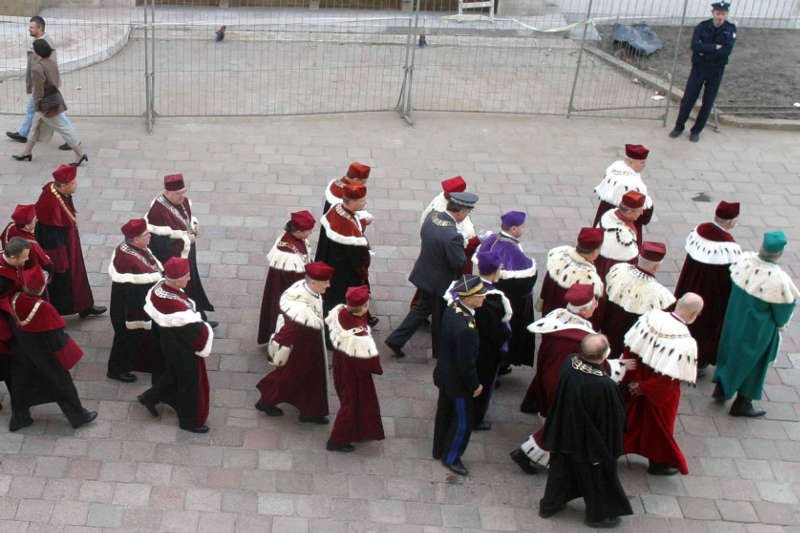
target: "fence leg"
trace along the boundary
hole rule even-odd
[[[416,0],[413,19],[409,19],[406,47],[406,53],[403,79],[396,109],[404,120],[410,125],[413,125],[412,106],[412,97],[413,77],[416,49],[414,43],[419,27],[419,0]]]
[[[151,20],[153,24],[151,35],[151,44],[150,51],[151,55],[150,62],[151,65],[150,78],[151,108],[152,120],[155,121],[156,114],[155,107],[155,71],[156,67],[155,58],[156,33],[155,20],[156,7],[155,6],[155,0],[151,0],[150,4],[151,14]]]
[[[143,18],[144,24],[143,28],[144,36],[144,75],[145,99],[145,111],[144,113],[146,126],[146,130],[148,134],[152,133],[152,129],[153,125],[152,120],[151,93],[149,81],[150,66],[149,59],[149,40],[148,5],[144,5]]]
[[[666,127],[669,113],[672,93],[674,84],[674,80],[677,68],[678,54],[678,46],[681,40],[686,18],[688,0],[684,0],[682,15],[675,46],[672,69],[670,77],[670,83],[668,92],[665,98],[665,107],[663,121],[663,126]]]
[[[570,96],[567,113],[567,118],[569,118],[574,108],[574,100],[578,81],[580,73],[581,63],[585,45],[588,28],[588,24],[592,23],[591,20],[591,16],[593,4],[593,0],[589,0],[582,38],[577,60],[576,68],[571,91]]]

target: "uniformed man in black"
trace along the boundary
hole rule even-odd
[[[471,192],[451,193],[445,212],[431,211],[421,227],[421,247],[420,254],[409,277],[409,281],[419,289],[419,297],[399,327],[393,331],[385,341],[396,357],[404,357],[402,349],[417,329],[421,325],[431,316],[431,328],[433,357],[437,356],[442,311],[444,307],[443,295],[452,281],[456,279],[464,267],[465,257],[463,237],[456,227],[456,223],[460,222],[470,215],[479,197]]]
[[[701,107],[694,124],[690,131],[690,141],[697,142],[710,114],[723,77],[724,70],[735,43],[736,35],[736,26],[726,20],[731,3],[723,1],[712,4],[712,18],[699,23],[694,30],[691,43],[692,54],[692,66],[682,100],[674,129],[668,134],[672,138],[676,138],[682,134],[686,123],[703,87],[705,87]]]
[[[435,419],[433,450],[433,459],[438,459],[453,472],[459,475],[467,475],[468,471],[461,460],[470,438],[473,422],[473,399],[481,394],[483,389],[477,373],[477,360],[479,348],[479,337],[474,311],[482,305],[486,297],[486,288],[479,276],[465,275],[451,288],[455,300],[443,311],[441,336],[436,367],[433,374],[434,383],[439,389],[439,394]]]

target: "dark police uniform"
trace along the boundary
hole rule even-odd
[[[456,228],[456,222],[449,213],[432,211],[427,217],[420,230],[421,240],[420,254],[409,277],[409,281],[419,289],[419,298],[398,328],[396,328],[384,342],[397,353],[411,337],[419,326],[431,315],[431,327],[433,354],[437,356],[442,310],[444,306],[443,296],[449,285],[459,274],[464,266],[465,258],[463,237]],[[470,195],[476,201],[478,196]],[[452,193],[466,195],[470,193]]]
[[[479,336],[473,312],[457,300],[445,309],[442,318],[441,342],[434,374],[434,383],[439,389],[439,394],[435,419],[433,450],[433,457],[440,460],[447,465],[460,464],[460,459],[468,444],[472,430],[473,418],[473,394],[480,384],[476,368],[479,345]]]
[[[726,21],[718,27],[714,26],[713,19],[709,19],[698,24],[693,33],[691,47],[693,52],[692,61],[692,66],[682,100],[674,131],[679,134],[683,129],[693,107],[699,96],[701,89],[705,86],[701,107],[694,125],[691,130],[691,134],[698,134],[703,130],[710,114],[723,77],[724,70],[735,43],[736,35],[736,25]],[[722,47],[717,49],[717,44]]]

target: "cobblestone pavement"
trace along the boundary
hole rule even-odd
[[[756,247],[763,229],[782,227],[790,239],[784,266],[798,280],[800,186],[796,166],[800,153],[796,134],[728,129],[719,134],[708,131],[699,144],[667,139],[666,130],[653,122],[420,113],[413,129],[391,113],[384,114],[229,120],[160,119],[152,136],[145,135],[141,120],[76,119],[91,161],[81,171],[77,202],[87,265],[98,302],[107,303],[110,283],[105,271],[122,222],[145,211],[167,173],[184,172],[203,232],[199,240],[201,270],[221,323],[209,365],[212,388],[211,433],[197,436],[179,430],[171,410],[156,422],[134,400],[147,384],[122,384],[105,379],[105,364],[113,336],[108,319],[69,320],[69,331],[87,352],[73,372],[82,398],[101,414],[95,424],[73,431],[53,405],[34,408],[34,426],[8,434],[8,395],[0,419],[0,532],[119,530],[187,532],[302,531],[345,532],[542,531],[583,529],[581,506],[577,501],[555,519],[541,520],[535,514],[546,476],[524,476],[507,456],[541,421],[517,410],[531,376],[530,369],[517,369],[503,381],[490,412],[493,430],[475,435],[464,458],[472,473],[467,479],[454,478],[429,456],[435,398],[426,332],[419,332],[402,363],[383,356],[384,375],[376,379],[387,433],[386,441],[360,445],[353,455],[325,452],[328,428],[298,425],[291,407],[283,418],[269,419],[252,408],[258,394],[253,386],[266,370],[264,351],[255,344],[257,312],[265,275],[265,254],[291,209],[307,208],[320,215],[324,185],[355,159],[373,166],[368,205],[377,220],[369,231],[376,254],[372,269],[379,342],[401,319],[413,291],[405,279],[418,252],[418,214],[446,177],[461,173],[482,199],[473,217],[477,227],[496,230],[501,211],[520,207],[530,214],[524,245],[543,266],[545,249],[573,241],[579,227],[591,221],[596,206],[590,191],[625,142],[643,142],[653,149],[645,176],[656,201],[656,217],[646,230],[647,238],[667,241],[670,250],[660,278],[671,287],[684,257],[682,241],[693,225],[708,218],[719,199],[742,200],[743,210],[735,235],[746,249]],[[676,433],[690,464],[690,476],[648,477],[642,457],[624,457],[619,468],[636,514],[623,520],[622,531],[799,531],[800,465],[800,332],[798,320],[787,330],[780,356],[768,374],[764,420],[736,420],[710,400],[710,382],[684,388]],[[16,202],[32,202],[56,165],[70,159],[51,144],[38,146],[32,163],[5,162],[0,170],[1,212],[9,214]],[[3,143],[5,158],[21,146]],[[696,201],[703,192],[711,202]]]

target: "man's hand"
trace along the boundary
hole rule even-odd
[[[477,398],[483,391],[483,385],[479,385],[475,390],[473,393],[473,398]]]
[[[630,392],[633,396],[637,396],[642,394],[640,388],[639,390],[639,386],[638,382],[632,382],[628,384],[629,393]]]
[[[623,366],[628,370],[634,370],[638,367],[636,359],[623,359],[622,362]]]

